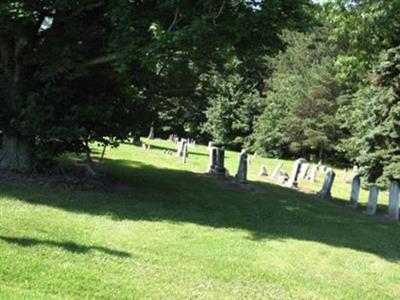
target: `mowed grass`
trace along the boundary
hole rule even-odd
[[[178,157],[162,154],[165,147],[175,151],[175,145],[167,141],[151,141],[152,149],[147,151],[126,143],[117,149],[107,149],[104,168],[112,179],[121,183],[113,192],[76,192],[10,183],[0,183],[0,299],[73,299],[92,298],[117,299],[398,299],[400,295],[400,226],[383,218],[369,217],[353,210],[330,203],[317,201],[315,197],[268,183],[257,176],[260,164],[265,164],[270,172],[278,161],[257,157],[250,165],[249,177],[264,189],[263,193],[244,192],[229,185],[221,184],[217,179],[199,174],[207,168],[208,156],[206,147],[200,146],[190,150],[189,162],[184,165]],[[337,197],[347,199],[350,188],[342,179],[340,170],[334,192]],[[238,153],[227,152],[226,165],[232,175],[237,170]],[[291,162],[285,162],[285,170],[290,172]],[[307,187],[319,190],[320,182]]]

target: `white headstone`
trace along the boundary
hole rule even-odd
[[[367,207],[366,214],[373,215],[377,214],[376,213],[378,200],[379,190],[378,186],[376,184],[372,184],[369,190],[369,195]]]

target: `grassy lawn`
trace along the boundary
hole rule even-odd
[[[249,193],[221,186],[215,179],[199,174],[207,170],[208,156],[206,147],[199,146],[191,150],[188,162],[185,166],[178,157],[162,154],[165,148],[175,149],[175,145],[167,141],[151,141],[152,149],[148,151],[129,145],[107,150],[105,168],[110,175],[123,183],[118,190],[111,192],[76,192],[10,183],[0,183],[0,299],[7,299],[71,299],[93,298],[116,299],[372,299],[400,299],[400,228],[398,224],[381,218],[369,217],[355,211],[330,203],[316,201],[315,197],[268,183],[257,175],[261,164],[265,164],[269,172],[277,165],[277,160],[257,158],[250,165],[249,178],[265,189],[264,193]],[[344,182],[344,172],[339,170],[333,192],[334,196],[346,200],[350,194],[350,186]],[[227,152],[226,164],[231,174],[235,174],[238,161],[238,153]],[[321,176],[318,183],[300,182],[301,187],[318,190],[322,184]],[[381,213],[385,212],[386,193],[381,193]],[[284,168],[290,173],[291,162],[286,161]],[[367,196],[365,192],[361,196],[364,203]]]

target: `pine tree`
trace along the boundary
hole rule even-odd
[[[360,162],[363,168],[363,173],[369,182],[377,182],[382,185],[386,185],[386,178],[400,180],[400,47],[390,49],[383,55],[379,66],[376,72],[374,96],[368,107],[370,114],[369,118],[364,123],[368,129],[360,142],[361,146],[361,151]]]

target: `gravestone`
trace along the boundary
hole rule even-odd
[[[319,197],[327,199],[331,199],[332,198],[331,193],[331,189],[333,185],[336,173],[335,175],[335,172],[330,168],[326,171],[324,182],[321,190],[318,194]]]
[[[181,154],[183,143],[182,141],[178,141],[177,144],[177,153],[176,153],[178,157],[181,157]]]
[[[260,168],[259,176],[266,176],[268,175],[267,170],[265,166],[266,165],[261,165]]]
[[[358,175],[354,176],[354,177],[352,181],[351,188],[350,204],[349,205],[354,208],[356,208],[358,205],[359,195],[361,184],[360,176]]]
[[[214,147],[214,146],[209,148],[210,157],[209,160],[209,166],[207,172],[211,174],[224,175],[226,175],[226,170],[224,166],[224,155],[225,151],[224,147]]]
[[[284,163],[279,163],[272,173],[271,176],[271,178],[276,178],[279,174],[280,170],[281,171],[283,164]]]
[[[215,172],[216,170],[216,174],[220,175],[224,175],[226,174],[226,170],[224,166],[224,158],[225,148],[223,147],[217,147],[217,154],[216,167]]]
[[[310,182],[315,182],[316,180],[317,175],[319,166],[317,165],[313,165],[313,167],[311,169],[309,179]]]
[[[297,187],[297,180],[299,175],[300,169],[302,164],[306,162],[306,160],[302,158],[301,158],[297,160],[296,160],[293,165],[291,174],[286,184],[289,187]]]
[[[300,169],[299,178],[301,179],[305,179],[307,175],[309,168],[309,164],[307,163],[302,163]]]
[[[185,139],[181,139],[181,141],[179,141],[177,147],[178,147],[177,152],[177,156],[179,157],[183,157],[184,155],[184,150],[186,146],[187,148],[187,140]]]
[[[235,178],[238,183],[246,183],[247,181],[247,175],[248,159],[248,155],[246,151],[246,150],[243,149],[240,154],[238,170],[236,175]]]
[[[186,143],[184,143],[183,149],[182,160],[183,158],[183,163],[186,163],[187,162],[188,154],[188,144]]]
[[[399,220],[399,201],[400,185],[398,181],[393,181],[390,183],[389,194],[389,208],[388,215],[389,213],[389,218],[395,220]]]
[[[379,190],[378,186],[376,184],[372,184],[369,190],[369,195],[367,207],[366,214],[371,215],[375,215],[376,213],[378,200]]]
[[[215,147],[209,147],[209,164],[207,172],[209,173],[213,173],[216,167],[217,153],[217,148]]]

